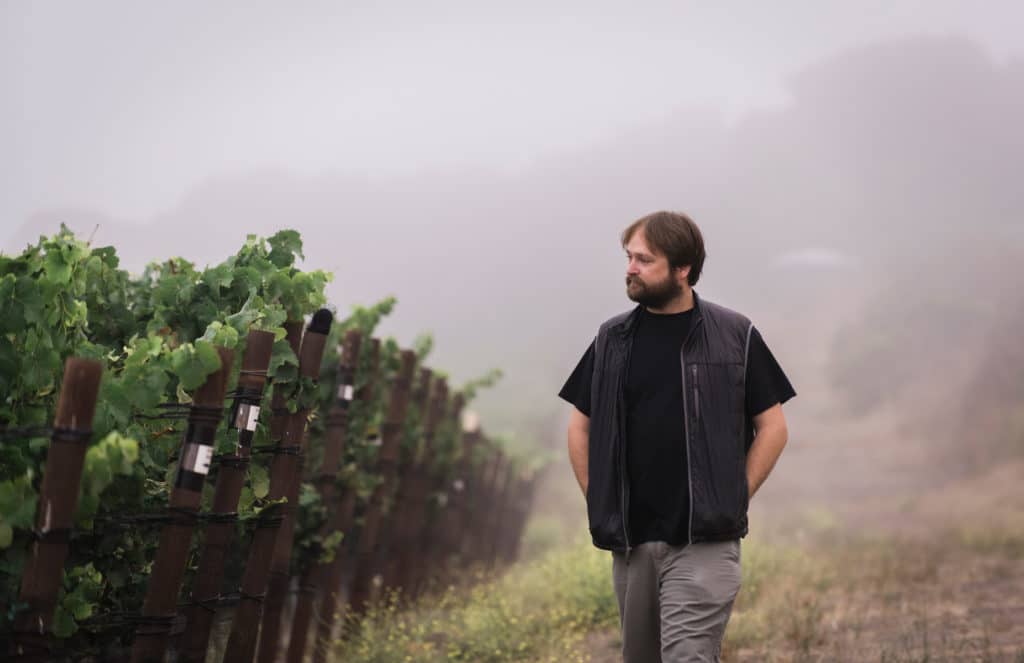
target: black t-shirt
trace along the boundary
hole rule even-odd
[[[680,347],[691,327],[693,309],[675,314],[653,314],[641,308],[634,335],[629,368],[625,386],[627,438],[627,473],[630,487],[629,522],[630,542],[663,541],[676,546],[686,542],[689,507],[689,492],[685,443],[685,421],[682,405],[682,379],[679,358]],[[796,393],[755,327],[751,334],[746,375],[746,412],[751,418],[778,403],[784,403]],[[592,343],[558,395],[590,417],[591,380],[594,366],[594,347]]]

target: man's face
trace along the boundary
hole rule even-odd
[[[632,300],[644,306],[657,309],[662,307],[684,291],[679,278],[680,270],[671,268],[665,255],[654,252],[647,244],[643,229],[636,230],[625,247],[628,262],[626,276],[627,296]]]

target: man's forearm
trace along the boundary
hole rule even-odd
[[[759,428],[747,456],[746,467],[746,473],[750,498],[754,495],[771,472],[787,441],[788,431],[785,425]]]
[[[570,426],[568,433],[568,447],[570,463],[574,472],[576,478],[585,497],[586,496],[588,481],[588,467],[589,435],[588,431]]]

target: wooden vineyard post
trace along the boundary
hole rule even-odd
[[[500,534],[498,547],[499,549],[498,556],[504,564],[512,563],[517,546],[516,541],[519,516],[527,487],[527,480],[522,472],[518,472],[512,476],[507,502],[503,510],[503,519],[505,525]]]
[[[448,397],[447,383],[442,377],[433,381],[423,427],[423,441],[421,453],[414,466],[411,482],[407,521],[407,527],[402,533],[393,553],[396,559],[396,570],[393,584],[408,595],[413,595],[427,558],[428,551],[422,544],[427,531],[428,523],[429,491],[431,487],[431,462],[433,458],[435,433],[438,424],[443,416]]]
[[[276,656],[279,645],[281,622],[290,582],[289,568],[295,533],[295,524],[298,511],[298,501],[304,467],[304,456],[298,456],[291,484],[287,489],[285,506],[282,510],[283,520],[276,537],[264,601],[256,659],[257,663],[272,663]],[[305,418],[300,419],[293,414],[289,417],[285,435],[287,440],[297,440],[303,435],[306,424]]]
[[[493,517],[494,512],[493,508],[495,481],[504,465],[504,456],[499,448],[492,446],[490,455],[481,468],[478,482],[471,497],[472,510],[471,515],[471,527],[467,537],[468,541],[467,552],[465,557],[467,564],[480,563],[484,558],[484,551],[487,545],[486,537],[489,532],[489,524]]]
[[[462,567],[469,566],[474,560],[477,541],[476,533],[483,509],[483,503],[486,499],[486,480],[496,457],[492,452],[490,441],[481,431],[476,445],[475,460],[471,461],[460,502],[462,506],[457,534],[452,551],[454,561]]]
[[[334,559],[328,566],[319,608],[313,655],[313,663],[322,663],[326,660],[332,632],[339,614],[339,602],[345,558],[344,553],[351,543],[351,538],[345,538],[346,543],[336,549]],[[379,375],[380,357],[380,340],[371,337],[369,348],[369,369],[362,386],[355,391],[355,402],[369,407],[373,402]],[[339,527],[348,537],[353,527],[357,498],[356,486],[350,481],[343,489],[338,509]],[[365,430],[351,431],[354,438],[360,439],[366,434]]]
[[[488,532],[485,539],[488,543],[485,552],[484,560],[488,567],[493,568],[497,563],[505,530],[510,526],[509,517],[511,511],[510,506],[517,469],[517,462],[509,461],[500,475],[496,488],[495,499],[493,504],[492,515],[488,522]]]
[[[14,653],[26,660],[47,660],[49,656],[49,639],[47,634],[51,626],[68,549],[68,540],[77,503],[85,454],[90,440],[102,369],[100,361],[68,357],[65,363],[64,372],[40,493],[35,522],[36,537],[24,566],[19,601],[27,604],[25,611],[18,614],[14,626]]]
[[[447,576],[452,559],[462,551],[471,506],[469,498],[470,487],[474,480],[474,457],[483,434],[475,417],[466,417],[463,427],[461,456],[456,466],[456,470],[448,488],[448,501],[445,508],[443,530],[438,568],[441,573]]]
[[[484,467],[475,495],[472,500],[474,511],[471,534],[469,538],[470,544],[467,561],[471,563],[480,563],[485,562],[491,541],[489,537],[497,506],[496,501],[498,489],[498,480],[505,467],[506,458],[500,448],[495,448],[489,461]]]
[[[177,608],[177,603],[206,477],[213,454],[216,430],[222,416],[225,391],[233,360],[233,352],[224,348],[217,348],[222,366],[196,390],[189,412],[188,424],[181,448],[178,469],[169,500],[169,511],[174,514],[172,520],[163,527],[142,610],[142,619],[136,629],[131,658],[133,663],[162,661]]]
[[[282,513],[292,509],[295,503],[291,503],[283,510],[281,503],[262,512],[255,529],[241,585],[239,602],[228,641],[224,660],[229,663],[251,663],[255,653],[262,606],[263,595],[266,590],[277,538],[283,518]],[[270,483],[267,499],[273,501],[287,497],[298,468],[304,439],[305,419],[310,411],[301,407],[298,412],[285,416],[286,424],[275,447],[270,472]],[[314,316],[302,339],[299,351],[299,376],[314,380],[318,377],[320,364],[332,318],[330,311],[321,308]],[[284,404],[283,398],[279,400],[275,388],[275,415]],[[302,426],[295,423],[301,419]]]
[[[413,585],[413,593],[416,597],[428,588],[430,580],[440,577],[445,566],[447,537],[451,519],[452,507],[450,494],[453,476],[458,473],[456,469],[435,467],[432,472],[431,483],[431,492],[435,495],[442,495],[445,500],[443,505],[435,503],[426,520],[421,541],[422,556]],[[445,418],[446,424],[459,433],[452,444],[461,445],[463,441],[462,428],[462,412],[465,405],[465,396],[461,393],[456,393],[452,398],[451,407]]]
[[[349,330],[344,338],[341,357],[337,371],[337,390],[334,403],[326,418],[323,461],[316,479],[322,503],[328,508],[328,516],[320,532],[322,537],[338,531],[345,532],[351,525],[343,521],[343,511],[339,509],[337,485],[338,473],[345,449],[345,440],[349,418],[349,407],[355,396],[355,374],[362,336],[358,330]],[[330,564],[311,560],[299,581],[299,590],[288,645],[287,662],[292,663],[302,663],[317,593],[327,578]],[[340,545],[335,545],[333,555],[340,555]]]
[[[351,609],[361,615],[367,607],[373,578],[379,570],[379,535],[385,515],[384,511],[386,503],[394,491],[403,425],[409,400],[412,376],[416,359],[415,353],[410,350],[403,350],[401,354],[401,365],[393,387],[382,429],[382,441],[377,462],[380,479],[369,499],[363,528],[359,538],[355,571],[349,601]]]
[[[383,586],[405,590],[402,580],[404,557],[416,540],[417,525],[421,522],[427,487],[427,477],[425,471],[429,440],[433,426],[430,408],[434,402],[428,403],[433,374],[429,368],[421,368],[413,400],[422,422],[421,436],[412,449],[406,449],[402,456],[399,472],[400,479],[393,517],[388,528],[385,552],[385,566],[383,574]]]
[[[274,336],[271,332],[252,330],[248,335],[229,426],[237,431],[238,441],[235,453],[219,459],[215,490],[204,542],[195,578],[190,602],[185,611],[187,625],[179,658],[182,663],[203,663],[207,653],[209,637],[222,587],[223,576],[228,550],[235,540],[238,505],[249,463],[253,438],[267,377],[267,369],[271,358]]]
[[[383,553],[381,572],[384,587],[397,587],[395,581],[398,574],[398,557],[401,550],[410,544],[410,533],[413,527],[414,495],[423,483],[420,479],[422,458],[421,449],[422,439],[415,441],[413,449],[399,449],[398,472],[398,488],[388,525],[381,533],[381,549]],[[421,368],[419,378],[413,391],[413,407],[422,420],[429,395],[431,370],[427,368]]]
[[[521,489],[516,496],[515,509],[510,528],[506,551],[506,561],[510,563],[517,561],[523,533],[532,508],[535,493],[542,473],[534,472],[529,478],[519,482]]]

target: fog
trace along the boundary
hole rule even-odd
[[[394,293],[400,304],[383,330],[405,343],[424,330],[435,334],[433,363],[463,380],[500,366],[507,378],[479,402],[486,429],[538,440],[560,454],[567,406],[554,396],[602,321],[627,307],[618,234],[631,220],[656,209],[685,210],[702,226],[709,254],[698,292],[751,316],[800,394],[787,407],[791,443],[765,490],[767,503],[801,507],[838,496],[884,501],[1014,453],[1007,419],[1023,383],[1015,333],[1024,306],[1016,264],[1024,252],[1024,52],[1017,34],[1024,12],[1018,3],[914,2],[892,3],[661,3],[644,8],[589,2],[492,8],[480,3],[306,3],[301,7],[268,4],[5,3],[0,8],[0,211],[2,248],[11,253],[64,222],[99,245],[115,244],[130,269],[176,254],[203,263],[224,258],[250,234],[296,227],[306,241],[306,266],[334,271],[331,300],[342,309]],[[996,368],[1006,373],[998,387],[985,378]]]

